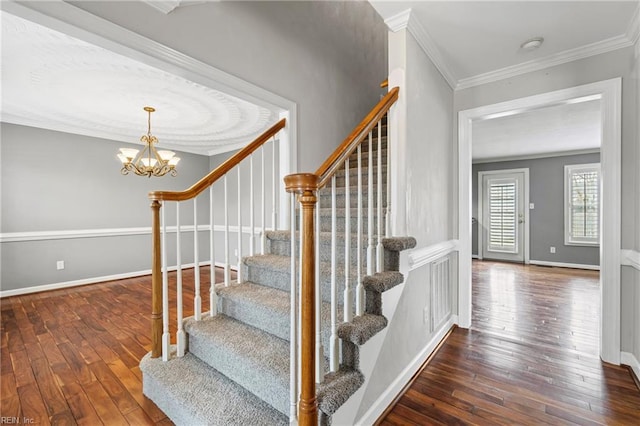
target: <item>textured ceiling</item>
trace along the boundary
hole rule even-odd
[[[473,140],[472,153],[474,161],[479,161],[493,159],[501,159],[517,156],[533,156],[542,154],[599,149],[601,144],[601,103],[599,99],[581,102],[558,105],[503,117],[473,122]]]
[[[142,108],[148,105],[157,108],[152,117],[152,132],[159,140],[160,147],[207,155],[236,149],[250,141],[277,120],[276,112],[206,87],[12,15],[1,11],[2,33],[2,121],[12,123],[133,143],[137,143],[147,129],[147,114]]]

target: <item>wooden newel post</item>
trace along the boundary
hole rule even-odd
[[[152,342],[152,358],[156,358],[162,356],[162,318],[163,314],[162,309],[162,283],[161,260],[160,218],[160,213],[161,203],[157,200],[153,200],[151,204],[152,214],[152,312],[151,316],[152,324],[151,336]]]
[[[298,407],[298,421],[300,426],[316,426],[318,422],[318,410],[315,383],[315,257],[315,238],[314,233],[315,229],[314,222],[317,199],[316,195],[319,178],[313,174],[296,174],[285,177],[285,184],[287,192],[299,193],[298,199],[302,209],[302,222],[301,226],[302,244],[302,257],[300,261],[302,276],[300,301],[301,305],[301,316],[300,321],[301,339],[300,354],[301,358],[300,399]],[[296,218],[291,218],[292,223]]]

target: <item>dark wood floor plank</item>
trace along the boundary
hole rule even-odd
[[[381,424],[394,424],[401,416],[396,409],[411,410],[441,419],[450,414],[469,423],[510,424],[618,424],[623,425],[640,424],[640,392],[626,368],[602,363],[599,358],[599,280],[597,271],[538,267],[486,261],[473,261],[473,322],[470,330],[456,329],[408,390],[398,401]]]
[[[39,424],[61,424],[100,425],[123,424],[140,425],[147,424],[168,425],[172,424],[163,412],[142,394],[142,375],[138,366],[141,359],[151,348],[150,332],[151,292],[150,277],[146,276],[72,288],[0,299],[0,309],[1,415],[32,419]],[[193,315],[193,270],[184,270],[184,316]],[[203,311],[208,310],[208,268],[201,268]],[[175,319],[176,291],[170,291],[171,312]],[[216,271],[217,280],[221,282],[222,272]],[[175,283],[176,274],[172,273],[169,278]],[[175,320],[170,329],[175,333]]]

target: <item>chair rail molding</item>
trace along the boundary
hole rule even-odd
[[[453,252],[458,250],[458,240],[454,240],[452,239],[424,247],[412,250],[408,255],[409,270],[411,271],[416,269]]]
[[[144,235],[151,234],[151,227],[129,227],[125,228],[106,228],[75,230],[41,231],[4,233],[0,233],[0,243],[6,243],[53,240],[106,237],[138,235]],[[181,233],[194,231],[193,225],[181,225]],[[202,224],[198,226],[198,232],[210,231],[211,227],[207,224]],[[253,230],[248,226],[242,226],[242,234],[251,234]],[[225,232],[224,225],[214,225],[214,232]],[[177,233],[176,226],[167,226],[167,233]],[[230,233],[238,233],[238,226],[229,226]],[[262,227],[255,227],[254,231],[254,235],[259,235],[262,231]]]

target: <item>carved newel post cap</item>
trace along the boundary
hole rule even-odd
[[[318,188],[319,177],[317,175],[310,173],[302,173],[298,174],[287,175],[284,179],[286,190],[287,192],[302,193],[306,191],[310,191],[315,192]]]

